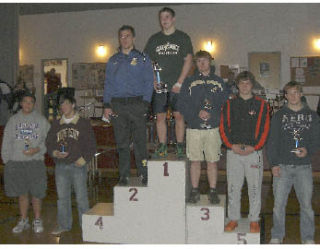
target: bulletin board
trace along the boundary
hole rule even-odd
[[[72,86],[76,89],[78,90],[83,89],[93,89],[91,88],[99,89],[104,89],[105,73],[106,63],[73,63],[72,66]]]
[[[314,56],[310,57],[292,57],[290,58],[290,62],[291,80],[297,81],[305,86],[320,86],[320,57],[318,56]]]

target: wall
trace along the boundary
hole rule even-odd
[[[215,62],[219,73],[219,64],[239,64],[243,66],[248,66],[248,52],[264,52],[281,51],[281,87],[290,80],[290,56],[319,56],[320,52],[314,51],[312,47],[312,38],[320,35],[319,31],[320,21],[319,15],[320,11],[320,4],[316,3],[310,4],[300,4],[280,3],[264,4],[260,3],[248,4],[235,3],[237,4],[199,4],[174,6],[177,16],[177,27],[190,35],[195,51],[201,49],[203,41],[212,40],[217,43],[217,50],[214,54]],[[159,27],[157,16],[159,7],[143,7],[139,8],[120,9],[48,14],[20,16],[20,46],[22,53],[20,64],[33,64],[35,68],[35,84],[39,86],[41,79],[40,71],[41,59],[58,58],[68,58],[69,71],[68,72],[70,85],[71,83],[71,67],[74,62],[97,62],[102,61],[95,56],[94,49],[98,44],[107,44],[109,55],[113,54],[117,47],[117,29],[124,24],[129,24],[135,27],[137,35],[136,42],[136,47],[142,50],[150,35],[158,31]],[[319,88],[305,89],[312,92],[320,92]],[[41,92],[40,90],[37,94],[39,100]]]
[[[1,35],[0,44],[0,53],[1,57],[0,64],[0,79],[12,85],[16,82],[17,72],[19,59],[18,61],[18,10],[16,4],[0,4],[0,31]]]

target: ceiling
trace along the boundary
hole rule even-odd
[[[155,6],[162,6],[173,5],[186,4],[184,3],[169,3],[171,4],[165,3],[17,3],[19,6],[19,15],[29,15],[49,13],[64,12],[85,11],[90,10],[105,9],[128,8],[138,7]]]

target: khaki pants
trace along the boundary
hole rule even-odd
[[[214,162],[219,161],[220,157],[221,149],[221,140],[219,132],[219,128],[212,129],[208,129],[204,130],[196,129],[186,129],[186,152],[187,156],[190,161],[202,161],[204,160],[208,162]]]

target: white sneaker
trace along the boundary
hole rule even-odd
[[[61,229],[58,225],[51,233],[53,235],[60,235],[61,233],[69,231],[69,230],[62,228]]]
[[[315,241],[313,240],[306,240],[302,241],[302,244],[315,244]]]
[[[28,218],[24,219],[21,218],[17,225],[12,229],[12,232],[15,233],[21,233],[21,232],[30,228],[29,220]]]
[[[282,244],[282,240],[278,238],[272,238],[269,242],[269,244]]]
[[[33,231],[36,233],[40,233],[44,231],[42,230],[44,230],[42,221],[39,217],[39,219],[35,219],[33,222]]]

